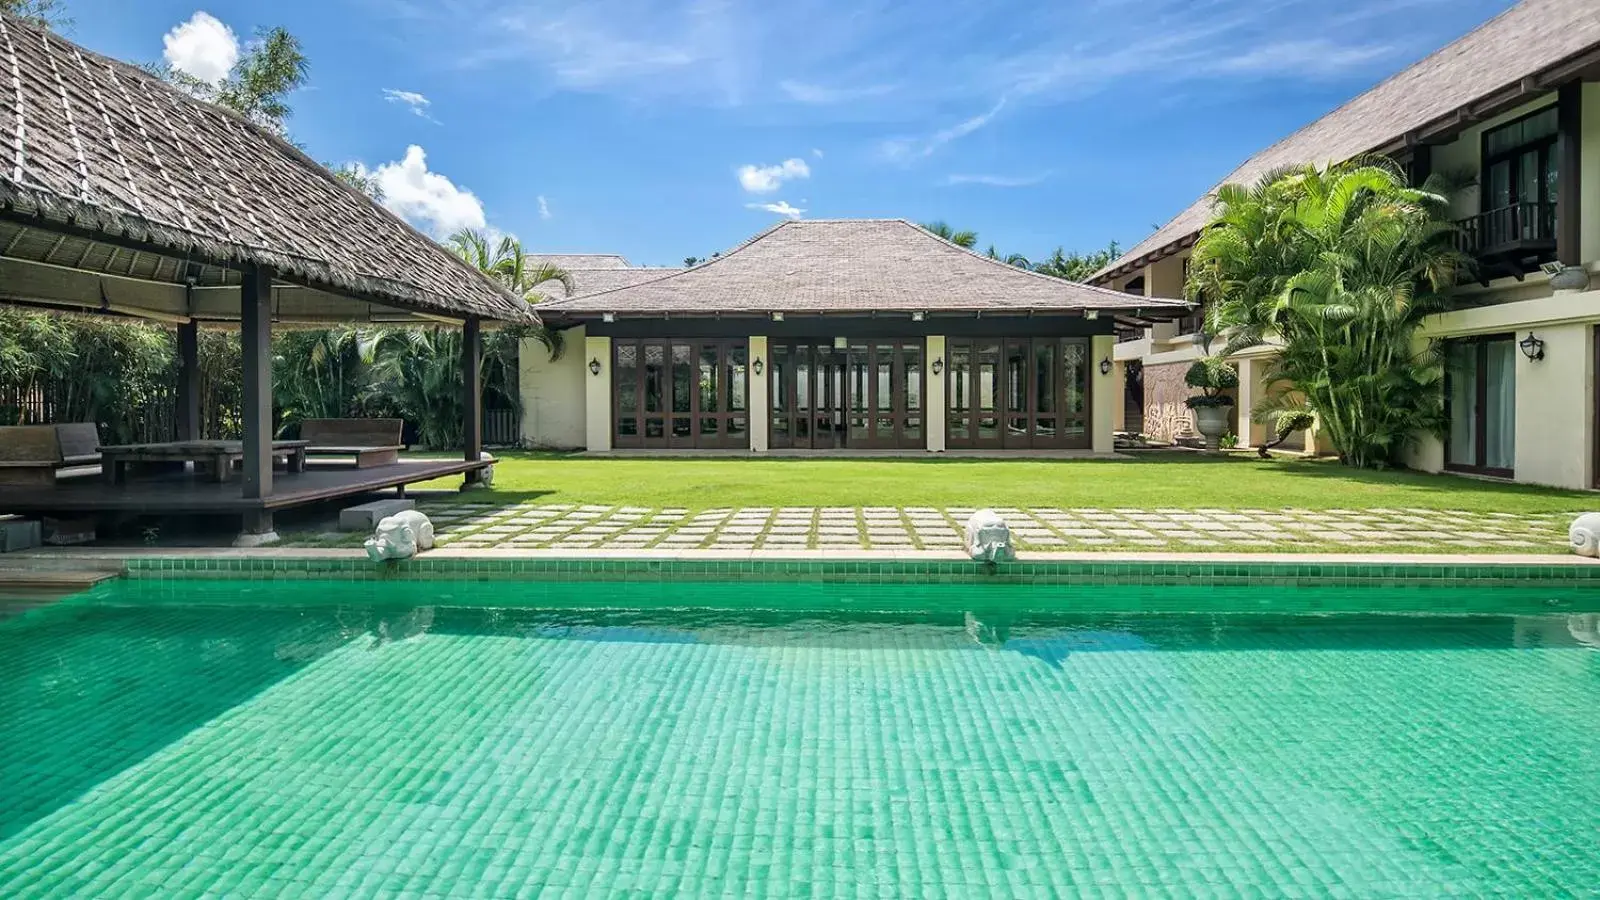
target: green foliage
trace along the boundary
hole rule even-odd
[[[45,313],[0,306],[0,423],[21,422],[25,405],[48,399],[52,422],[94,422],[100,427],[103,440],[132,441],[142,436],[152,408],[166,403],[173,384],[175,344],[166,330],[140,322]]]
[[[0,0],[0,11],[6,12],[45,27],[59,30],[72,25],[72,20],[65,15],[63,0]]]
[[[923,223],[920,227],[934,235],[964,248],[970,249],[976,245],[978,237],[977,233],[973,231],[955,231],[946,223],[942,221]]]
[[[1225,450],[1231,450],[1238,447],[1239,439],[1237,435],[1231,432],[1222,435],[1219,441],[1219,448]]]
[[[1265,372],[1268,394],[1252,412],[1260,422],[1297,414],[1313,414],[1344,463],[1362,468],[1398,465],[1403,450],[1419,434],[1444,432],[1443,369],[1437,350],[1417,338],[1423,317],[1447,308],[1443,293],[1470,263],[1453,247],[1447,200],[1434,181],[1420,189],[1408,186],[1397,167],[1378,159],[1321,169],[1309,166],[1269,173],[1253,186],[1226,185],[1219,189],[1216,215],[1196,246],[1190,266],[1187,296],[1210,309],[1206,332],[1227,336],[1223,357],[1274,339],[1283,345]]]
[[[1203,394],[1186,398],[1186,405],[1191,409],[1214,407],[1232,407],[1235,403],[1234,398],[1222,392],[1237,388],[1239,381],[1236,369],[1221,356],[1204,356],[1195,361],[1185,373],[1185,383],[1190,387],[1202,390]]]
[[[149,67],[153,72],[196,98],[227,108],[281,135],[287,134],[286,121],[292,111],[287,101],[289,95],[303,85],[308,75],[309,67],[298,39],[280,27],[258,30],[256,39],[245,48],[238,61],[222,82],[214,85],[162,64]]]
[[[1065,254],[1060,246],[1046,259],[1034,265],[1033,269],[1037,272],[1075,282],[1085,282],[1095,273],[1121,256],[1121,251],[1117,242],[1112,241],[1103,249],[1087,254],[1075,252]]]
[[[320,330],[288,331],[275,335],[273,342],[274,401],[280,412],[280,432],[286,432],[308,418],[381,417],[394,413],[395,405],[383,393],[371,372],[382,337],[382,332],[340,327]]]
[[[375,202],[381,203],[385,195],[375,175],[356,163],[347,163],[340,165],[324,163],[336,179],[348,186],[366,195]]]

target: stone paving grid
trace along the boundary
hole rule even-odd
[[[698,511],[605,505],[457,503],[423,506],[436,525],[437,545],[463,549],[875,550],[879,551],[958,549],[961,545],[962,527],[973,507],[768,507],[720,508]],[[999,508],[1020,550],[1065,551],[1113,548],[1196,550],[1294,549],[1296,545],[1341,546],[1362,550],[1423,546],[1450,549],[1553,551],[1568,547],[1566,516],[1407,509],[1189,509]]]

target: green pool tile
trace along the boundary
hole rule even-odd
[[[1584,896],[1597,882],[1600,673],[1596,609],[1547,611],[1565,588],[1356,583],[1297,586],[1192,584],[984,585],[899,581],[879,567],[872,582],[717,579],[767,570],[724,562],[696,567],[705,580],[479,581],[449,567],[452,578],[316,581],[131,578],[0,622],[0,897],[375,897],[646,896],[827,897],[1284,896]],[[1175,574],[1116,565],[1088,577]],[[1430,609],[1424,616],[1374,615],[1374,611]]]

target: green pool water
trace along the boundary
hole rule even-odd
[[[714,586],[122,582],[0,621],[0,897],[510,897],[517,896],[944,897],[1325,897],[1594,895],[1600,882],[1600,602],[1568,592],[1365,592],[1372,609],[1440,607],[1449,615],[1370,614],[1347,592],[1129,590],[737,584],[746,608],[692,609]],[[1178,602],[1227,612],[1171,612]]]

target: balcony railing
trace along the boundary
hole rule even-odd
[[[1456,248],[1476,258],[1523,258],[1540,256],[1554,251],[1556,246],[1556,203],[1530,201],[1495,209],[1457,221]]]

